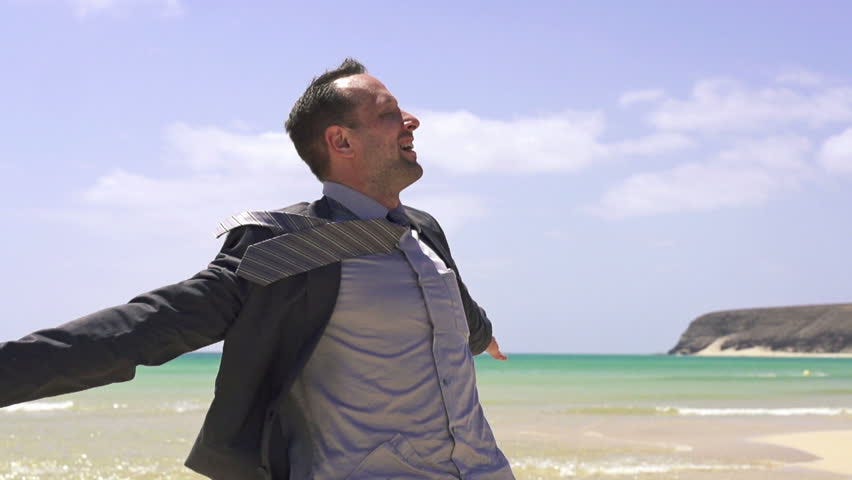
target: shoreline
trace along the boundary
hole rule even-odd
[[[692,354],[692,356],[719,357],[778,357],[801,358],[847,358],[852,359],[852,352],[821,353],[776,351],[765,347],[753,347],[742,349],[722,349],[721,347],[728,337],[720,337],[703,349]]]
[[[812,460],[797,462],[790,462],[786,465],[810,469],[852,477],[852,458],[849,454],[849,445],[852,445],[852,430],[832,430],[828,431],[813,431],[765,436],[750,438],[749,441],[794,449],[816,457]]]

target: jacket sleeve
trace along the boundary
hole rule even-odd
[[[250,283],[236,275],[236,269],[247,247],[265,235],[264,230],[253,228],[239,228],[230,232],[220,252],[207,268],[187,280],[137,296],[128,303],[99,311],[54,328],[40,330],[15,341],[0,343],[0,407],[132,379],[137,365],[160,365],[182,354],[219,341],[236,317],[251,287]]]
[[[493,328],[485,310],[472,299],[466,286],[462,280],[458,267],[452,257],[447,239],[443,231],[438,223],[434,218],[424,212],[420,211],[419,213],[425,214],[432,224],[436,233],[439,235],[456,275],[462,301],[466,316],[470,334],[469,339],[469,345],[471,352],[475,355],[482,354],[491,342]]]
[[[475,356],[484,352],[491,342],[493,331],[492,325],[484,309],[480,306],[471,298],[465,285],[462,281],[460,275],[457,275],[461,296],[464,306],[470,332],[469,343],[471,351]]]

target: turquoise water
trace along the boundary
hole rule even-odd
[[[499,362],[481,357],[477,359],[478,380],[482,388],[500,384],[521,387],[494,397],[493,401],[533,400],[531,396],[546,402],[556,400],[564,403],[580,405],[604,404],[647,406],[711,406],[715,405],[776,407],[786,405],[790,406],[835,407],[852,408],[852,358],[754,358],[684,357],[657,355],[557,355],[519,354],[512,356],[509,362]]]
[[[783,458],[790,450],[772,450],[749,441],[756,436],[835,429],[852,430],[852,359],[675,357],[651,355],[567,355],[513,354],[506,363],[484,356],[476,357],[479,394],[489,420],[519,479],[612,478],[703,480],[711,477],[728,480],[838,478],[785,470]],[[221,355],[210,353],[188,354],[160,367],[140,367],[134,381],[0,409],[0,480],[61,479],[200,479],[182,466],[210,402]]]
[[[578,405],[602,404],[648,406],[704,406],[713,405],[752,406],[831,407],[852,408],[852,359],[810,358],[750,358],[682,357],[658,355],[584,355],[514,354],[508,362],[498,362],[484,355],[476,358],[479,387],[495,395],[483,395],[483,401],[495,404],[518,401]],[[221,355],[212,353],[188,354],[160,367],[140,367],[134,381],[107,387],[116,397],[162,398],[166,400],[191,399],[210,395]]]

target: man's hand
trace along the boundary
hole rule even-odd
[[[491,342],[488,346],[485,351],[489,354],[495,359],[499,360],[504,361],[508,359],[508,357],[500,351],[499,345],[495,337],[492,336]]]

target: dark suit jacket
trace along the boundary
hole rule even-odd
[[[275,236],[269,227],[247,225],[230,231],[220,252],[205,270],[186,280],[136,297],[126,304],[105,309],[55,328],[41,330],[16,341],[0,343],[0,407],[132,379],[137,365],[160,365],[180,355],[224,339],[223,351],[212,404],[185,465],[215,480],[288,478],[288,404],[286,395],[319,340],[334,309],[339,287],[341,266],[339,262],[275,282],[263,288],[235,274],[248,246]],[[474,355],[483,352],[491,340],[492,327],[484,311],[472,300],[459,275],[459,286],[470,331],[470,349]],[[414,227],[450,268],[458,273],[445,237],[437,222],[428,213],[405,207]],[[325,197],[316,202],[293,205],[281,211],[331,219],[329,204]]]

